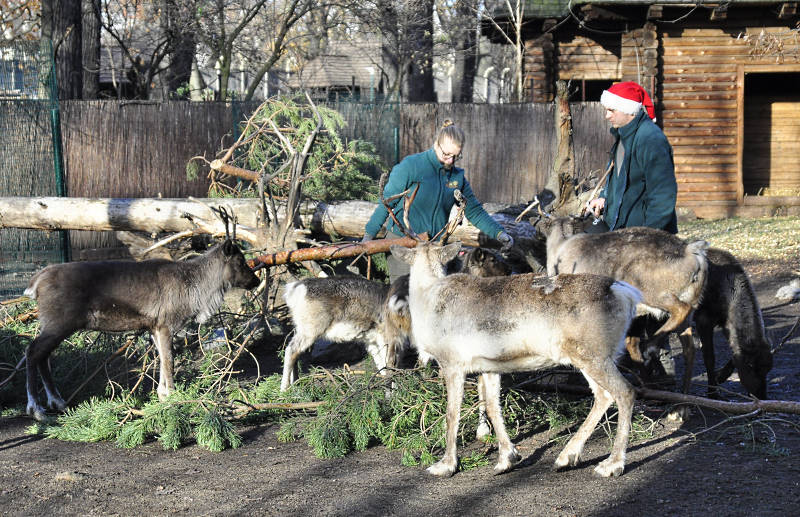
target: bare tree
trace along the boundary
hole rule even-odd
[[[100,0],[81,0],[82,31],[82,63],[83,67],[82,86],[82,99],[97,99],[99,88],[100,56]]]
[[[56,64],[56,75],[58,79],[58,95],[61,100],[82,98],[82,55],[81,0],[43,0],[42,5],[42,38],[52,40]]]
[[[368,0],[352,4],[355,29],[361,34],[373,34],[380,38],[382,55],[374,63],[387,83],[387,97],[394,97],[407,101],[436,101],[433,84],[433,0]]]
[[[521,102],[523,98],[523,76],[524,72],[523,63],[525,48],[522,32],[525,7],[525,0],[497,0],[497,3],[490,3],[486,5],[487,14],[486,19],[493,26],[495,30],[513,49],[513,55],[514,91],[517,102]]]
[[[0,37],[8,41],[21,40],[35,40],[39,38],[41,31],[41,10],[42,6],[38,0],[0,0]]]
[[[111,64],[121,72],[126,70],[127,76],[133,90],[133,97],[141,99],[149,99],[156,78],[168,69],[170,60],[178,51],[185,39],[185,35],[192,32],[196,25],[196,0],[161,0],[156,2],[144,0],[108,0],[101,3],[101,22],[104,38],[104,45],[109,48],[115,46],[120,49],[123,62]],[[171,30],[161,30],[166,25]]]

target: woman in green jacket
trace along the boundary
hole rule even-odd
[[[506,251],[513,245],[513,239],[485,210],[482,205],[475,197],[463,169],[455,166],[455,162],[460,158],[465,138],[462,130],[447,119],[437,134],[432,148],[420,153],[408,156],[393,168],[384,189],[384,197],[388,198],[419,185],[419,189],[409,211],[408,218],[412,230],[419,234],[426,233],[433,238],[446,225],[452,208],[455,203],[454,190],[459,189],[466,200],[465,215],[468,220],[485,234],[501,243]],[[363,241],[373,240],[388,219],[386,238],[399,238],[404,234],[389,217],[387,209],[383,204],[379,204],[366,225]],[[389,256],[388,262],[391,281],[408,272],[408,265]],[[393,211],[398,221],[403,221],[403,204],[401,198],[394,202]]]

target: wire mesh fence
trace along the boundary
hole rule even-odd
[[[0,172],[0,196],[53,196],[63,192],[63,184],[59,183],[58,137],[58,107],[55,91],[54,68],[49,41],[0,43]],[[16,229],[0,229],[0,298],[21,294],[33,272],[50,263],[61,262],[64,258],[63,233]]]

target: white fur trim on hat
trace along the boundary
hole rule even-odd
[[[607,90],[604,90],[601,96],[601,104],[605,107],[626,113],[632,115],[636,115],[643,106],[640,102],[622,97]]]

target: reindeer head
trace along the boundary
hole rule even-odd
[[[436,277],[441,278],[446,276],[446,264],[451,260],[456,257],[461,247],[461,243],[457,242],[443,246],[433,242],[421,242],[414,248],[407,248],[400,246],[392,246],[390,250],[393,255],[411,266],[411,275],[419,275],[424,274]]]
[[[232,286],[250,290],[258,286],[260,281],[247,264],[244,256],[241,251],[232,240],[226,239],[220,246],[224,262],[224,266],[222,274],[226,284]]]

